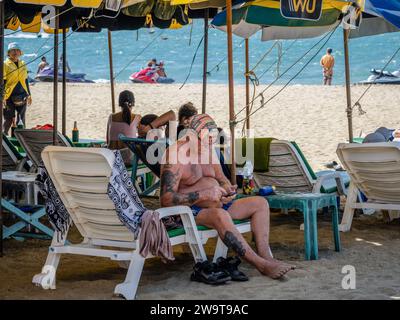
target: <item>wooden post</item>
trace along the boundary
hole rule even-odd
[[[4,71],[3,67],[4,55],[4,14],[5,16],[4,9],[4,0],[0,0],[0,60],[1,64],[0,71],[0,105],[3,106],[4,90]],[[3,213],[1,203],[0,206],[0,257],[4,256],[3,255]],[[2,168],[2,145],[0,151],[0,196],[2,193],[2,174],[1,176]],[[0,125],[1,123],[0,138],[2,144],[3,138],[3,113],[1,109],[0,116]]]
[[[112,37],[111,32],[112,31],[108,30],[108,41],[109,57],[110,77],[111,92],[112,108],[112,113],[114,113],[116,112],[115,105],[115,100],[114,81],[113,62],[112,43]]]
[[[66,68],[67,62],[66,41],[66,30],[67,29],[63,28],[63,62],[62,69],[63,67],[62,86],[62,133],[65,137],[66,133],[66,72],[67,72]]]
[[[57,144],[58,119],[58,52],[59,30],[59,10],[60,9],[56,8],[56,14],[54,34],[54,58],[53,62],[54,66],[53,92],[53,145]]]
[[[209,9],[207,8],[205,9],[204,24],[204,50],[203,71],[203,81],[202,102],[202,114],[206,113],[206,102],[207,82],[207,78],[208,58],[208,27],[209,13]]]
[[[353,134],[352,113],[351,91],[350,82],[350,71],[349,56],[348,39],[350,30],[344,29],[343,30],[344,49],[345,65],[345,71],[346,89],[347,109],[346,109],[348,121],[348,126],[349,142],[352,143],[353,141]]]
[[[249,116],[250,110],[249,111],[250,105],[249,107],[250,101],[250,86],[249,67],[249,40],[247,37],[245,40],[245,67],[246,87],[246,129],[249,130],[250,128],[250,120]]]
[[[226,0],[226,6],[227,38],[228,62],[228,68],[229,90],[229,120],[231,136],[231,183],[236,185],[235,148],[235,126],[234,122],[235,118],[234,103],[234,90],[233,67],[233,54],[232,31],[232,0]]]

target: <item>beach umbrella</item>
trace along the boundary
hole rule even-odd
[[[236,5],[233,10],[233,33],[244,38],[248,38],[261,30],[263,31],[261,39],[265,41],[277,39],[292,39],[316,37],[329,31],[337,25],[343,9],[353,1],[324,0],[305,2],[298,0],[285,0],[256,0],[251,2]],[[213,19],[212,24],[215,28],[225,31],[226,27],[226,13],[223,11]],[[304,3],[312,3],[316,5],[312,14],[306,15],[308,7],[300,6]],[[284,4],[287,3],[291,4],[292,2],[298,5],[294,7],[298,9],[293,12],[286,10]],[[316,4],[320,4],[319,8]]]
[[[392,0],[388,1],[376,0],[365,0],[365,7],[364,11],[373,15],[382,17],[389,22],[398,28],[400,28],[400,0]]]
[[[349,39],[356,38],[367,36],[371,36],[386,33],[398,32],[400,29],[386,20],[382,17],[373,15],[363,12],[362,15],[362,23],[358,29],[354,29],[350,31]]]

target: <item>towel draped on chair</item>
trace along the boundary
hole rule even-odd
[[[115,205],[115,209],[120,220],[133,234],[135,241],[138,237],[140,232],[139,247],[140,245],[140,253],[144,258],[150,253],[155,256],[159,256],[166,260],[174,260],[172,248],[165,226],[159,218],[158,212],[146,209],[140,199],[133,185],[125,166],[119,150],[114,151],[115,158],[108,186],[108,195]],[[71,222],[71,218],[54,185],[45,167],[40,167],[36,182],[45,201],[46,212],[50,222],[55,230],[62,236],[66,233]]]
[[[119,150],[114,151],[115,159],[112,169],[112,173],[109,180],[108,191],[108,195],[113,202],[118,216],[121,222],[134,234],[134,239],[138,238],[140,227],[140,235],[139,242],[140,248],[139,252],[144,258],[150,253],[155,256],[159,256],[168,260],[174,260],[172,252],[172,248],[165,226],[159,218],[159,214],[155,211],[150,210],[146,210],[135,189],[125,166]]]

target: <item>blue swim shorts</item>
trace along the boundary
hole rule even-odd
[[[206,209],[204,208],[202,208],[196,205],[193,205],[190,207],[194,216],[196,217],[202,209]],[[222,209],[226,210],[226,211],[230,208],[233,203],[233,201],[228,202],[230,203],[224,204],[223,205]]]

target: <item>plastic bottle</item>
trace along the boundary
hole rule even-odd
[[[254,193],[255,188],[255,184],[253,178],[253,166],[251,162],[252,161],[246,160],[245,167],[244,165],[243,172],[243,194],[248,195],[250,195]]]
[[[72,131],[72,142],[76,143],[79,142],[79,131],[77,125],[77,121],[74,122],[74,127]]]

